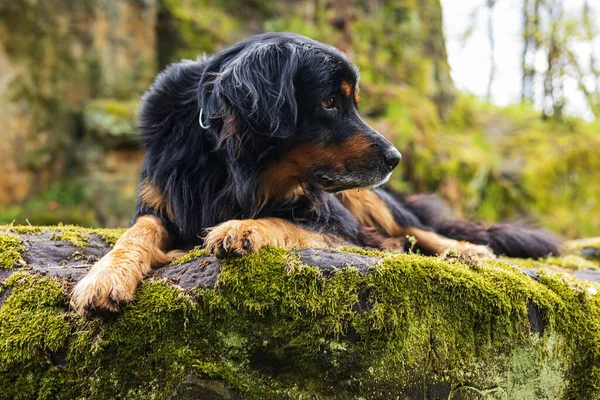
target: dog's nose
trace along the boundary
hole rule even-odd
[[[384,157],[386,163],[390,168],[392,170],[399,164],[401,157],[401,155],[399,151],[394,148],[390,148],[386,153]]]

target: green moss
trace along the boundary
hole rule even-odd
[[[25,249],[20,238],[14,235],[4,233],[0,233],[0,269],[12,269],[17,263],[23,262],[21,256]]]
[[[59,240],[68,242],[78,247],[83,248],[88,247],[90,238],[89,235],[94,235],[105,241],[109,245],[113,246],[121,235],[125,232],[125,228],[105,229],[102,228],[98,229],[83,228],[78,226],[72,225],[42,226],[8,225],[0,225],[0,231],[6,231],[18,234],[26,234],[41,235],[45,233],[51,233],[50,240]]]
[[[87,247],[89,244],[89,238],[86,233],[72,229],[64,230],[52,233],[50,240],[56,240],[69,242],[73,244],[78,247],[83,248]]]
[[[39,226],[34,226],[14,225],[5,225],[0,227],[0,229],[9,231],[13,233],[20,234],[29,234],[38,235],[42,234],[47,231],[48,228]]]
[[[88,229],[83,228],[71,225],[63,225],[43,227],[37,226],[17,226],[9,225],[7,226],[0,226],[0,229],[4,229],[14,233],[23,234],[31,234],[40,235],[49,232],[51,233],[50,240],[66,241],[78,247],[83,248],[87,247],[89,243]]]
[[[49,378],[43,374],[49,372],[49,376],[53,375],[52,370],[57,368],[51,360],[58,354],[65,344],[72,329],[69,317],[65,310],[67,300],[63,285],[53,279],[34,277],[26,272],[19,272],[14,274],[1,286],[12,291],[0,309],[0,383],[5,388],[0,398],[35,398],[44,397],[38,390],[41,381]],[[20,374],[10,369],[17,366],[25,373]]]
[[[552,309],[559,299],[550,292],[513,268],[500,264],[472,266],[436,258],[407,255],[401,255],[385,258],[382,266],[373,268],[373,274],[361,275],[351,268],[337,273],[325,280],[317,270],[307,267],[289,268],[290,259],[284,251],[272,250],[261,255],[227,262],[219,279],[219,291],[208,296],[224,318],[234,318],[232,311],[237,315],[253,314],[253,332],[268,332],[269,339],[264,345],[283,341],[291,347],[295,356],[316,357],[332,375],[320,387],[321,377],[309,361],[289,361],[290,353],[273,354],[269,362],[274,363],[284,377],[288,373],[288,384],[292,384],[294,370],[314,385],[306,391],[342,398],[350,395],[328,392],[328,385],[335,385],[335,379],[350,372],[347,368],[372,369],[378,383],[360,381],[361,388],[378,398],[392,388],[393,393],[406,388],[397,382],[410,382],[414,372],[433,374],[438,379],[458,384],[478,382],[481,388],[486,382],[474,372],[478,368],[489,372],[497,368],[497,357],[519,345],[525,346],[531,340],[528,332],[527,305],[530,300],[538,307]],[[368,302],[374,305],[368,312],[355,313],[359,298],[358,287],[363,287],[369,294]],[[348,330],[355,332],[365,341],[358,346],[345,338]],[[436,354],[435,371],[445,371],[441,374],[425,369],[432,350]],[[432,349],[432,333],[438,344]],[[291,284],[294,290],[280,290]],[[470,377],[464,375],[465,369],[472,371]],[[244,337],[254,334],[246,331]],[[506,370],[494,371],[506,374]]]
[[[575,251],[580,250],[587,247],[596,248],[600,249],[600,237],[596,237],[594,238],[589,238],[577,240],[569,241],[565,243],[565,247],[570,250]]]
[[[588,260],[583,257],[576,255],[565,255],[561,257],[548,257],[545,261],[546,264],[553,265],[565,268],[577,270],[596,270],[600,269],[600,264]]]
[[[509,262],[524,268],[536,269],[553,270],[559,271],[563,268],[567,270],[596,270],[600,269],[600,264],[577,255],[571,254],[566,254],[559,257],[553,257],[551,256],[537,260],[527,259],[522,259],[506,258]]]
[[[96,99],[88,103],[88,109],[92,112],[99,112],[128,120],[133,120],[136,116],[139,100],[137,99],[131,99],[127,101],[120,101],[113,99]]]
[[[113,246],[122,235],[127,229],[125,228],[115,228],[111,229],[99,228],[97,229],[89,229],[89,233],[97,236],[110,245]]]
[[[201,248],[202,247],[198,246],[191,250],[183,256],[171,262],[173,263],[170,264],[178,265],[186,263],[191,261],[197,258],[207,256],[208,254],[206,250]]]
[[[390,255],[394,253],[388,253],[376,250],[368,250],[364,248],[356,247],[344,247],[339,250],[344,252],[363,255],[373,257],[382,257]]]
[[[600,394],[600,369],[594,367],[600,364],[600,299],[597,294],[598,286],[593,284],[563,277],[558,278],[549,274],[542,274],[539,281],[563,300],[557,305],[556,314],[556,331],[565,336],[564,353],[568,358],[570,367],[567,394],[568,398],[598,398]],[[593,286],[593,291],[587,290]]]
[[[121,101],[113,99],[99,99],[91,101],[86,105],[83,113],[86,130],[98,136],[102,142],[110,146],[115,146],[120,145],[121,147],[129,142],[130,145],[136,143],[134,133],[136,130],[136,113],[139,102],[139,98],[129,100]]]
[[[595,249],[595,252],[589,252],[585,257],[594,261],[597,263],[600,263],[600,238],[596,237],[597,238],[589,238],[570,241],[564,243],[564,248],[569,252],[580,256],[582,249]]]
[[[92,368],[98,368],[96,376],[88,381],[90,386],[86,390],[89,394],[101,393],[106,397],[120,397],[124,392],[128,394],[123,397],[142,398],[156,397],[164,398],[185,375],[185,362],[189,354],[189,333],[186,325],[197,322],[191,318],[196,305],[177,290],[163,283],[147,281],[143,283],[138,290],[135,301],[125,308],[120,318],[113,323],[104,325],[99,333],[93,326],[77,343],[73,343],[71,348],[77,355],[74,362],[89,363]],[[92,355],[86,353],[91,347]],[[118,359],[110,355],[119,354]]]
[[[66,290],[58,281],[21,272],[10,277],[1,290],[13,290],[0,310],[0,383],[8,390],[0,398],[10,398],[19,390],[22,398],[166,398],[189,372],[203,379],[224,381],[247,399],[280,398],[388,398],[390,393],[401,397],[427,382],[445,385],[458,396],[487,392],[512,398],[597,398],[600,393],[598,372],[590,367],[600,362],[600,303],[588,284],[545,272],[535,281],[503,260],[472,262],[407,254],[385,256],[365,274],[351,267],[326,273],[316,268],[300,264],[298,256],[279,248],[267,248],[257,254],[223,261],[217,285],[187,295],[161,281],[145,280],[136,293],[136,299],[111,320],[78,318],[67,312]],[[543,334],[531,332],[530,311],[534,306],[546,325]],[[58,366],[60,357],[67,359],[66,365]]]
[[[183,380],[183,366],[177,363],[178,354],[185,355],[185,324],[189,322],[186,316],[194,307],[190,300],[180,295],[179,291],[163,284],[154,282],[145,282],[139,289],[135,302],[128,306],[122,317],[113,323],[105,323],[97,319],[85,320],[65,312],[68,298],[64,287],[58,282],[48,278],[35,277],[25,272],[13,275],[4,285],[13,290],[0,310],[0,381],[6,389],[0,394],[0,398],[30,398],[34,397],[57,398],[91,397],[165,398],[177,380]],[[62,358],[66,357],[66,366],[55,364]],[[27,319],[24,324],[20,317]],[[10,386],[8,382],[18,382]]]

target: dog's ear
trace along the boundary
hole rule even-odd
[[[262,135],[280,138],[287,138],[293,133],[297,120],[297,106],[295,98],[294,81],[299,62],[298,48],[292,44],[280,43],[258,43],[243,50],[222,69],[214,83],[213,91],[220,99],[225,111],[238,127],[242,127]]]

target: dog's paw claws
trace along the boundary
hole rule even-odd
[[[496,258],[494,251],[487,246],[474,244],[469,242],[459,242],[457,246],[453,250],[462,255],[475,256],[475,257],[491,259]]]
[[[253,225],[253,220],[231,220],[217,226],[210,231],[205,239],[205,248],[212,254],[219,258],[223,258],[244,255],[258,251],[262,248],[272,243],[267,240],[267,235],[262,232],[260,228]]]

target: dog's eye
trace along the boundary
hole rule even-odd
[[[335,97],[329,97],[321,102],[322,107],[329,110],[330,109],[332,109],[336,107]]]

